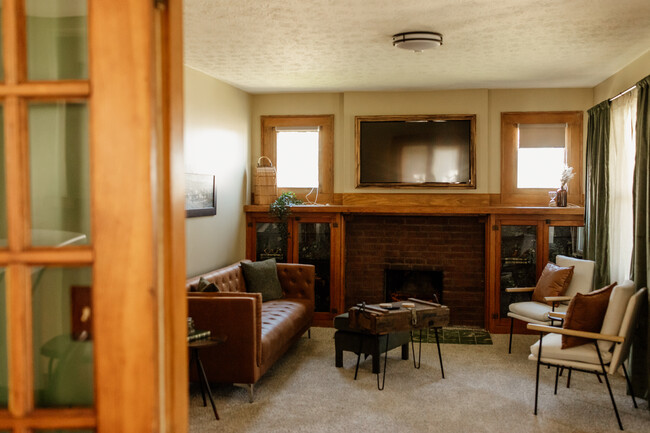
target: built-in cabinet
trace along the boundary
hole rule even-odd
[[[255,261],[274,258],[281,263],[298,263],[314,265],[316,274],[315,285],[315,325],[331,326],[333,317],[343,311],[343,301],[340,269],[341,233],[341,214],[302,214],[294,212],[286,224],[286,228],[276,219],[267,214],[247,214],[247,258]]]
[[[548,261],[555,261],[555,256],[559,254],[573,257],[582,258],[583,234],[583,217],[569,217],[549,219],[544,215],[534,215],[525,217],[508,215],[492,215],[491,220],[491,232],[488,244],[488,278],[486,326],[491,332],[507,332],[511,322],[507,315],[509,304],[530,300],[530,293],[506,293],[506,289],[512,287],[534,287],[543,269]],[[516,323],[515,332],[525,332],[525,323]]]
[[[584,208],[538,208],[485,206],[473,209],[432,207],[428,209],[420,208],[392,208],[387,212],[394,215],[485,215],[485,328],[494,333],[504,333],[509,331],[510,321],[507,315],[509,303],[530,299],[530,294],[512,294],[504,292],[507,287],[533,287],[548,260],[554,261],[556,254],[578,257],[582,256]],[[268,206],[247,206],[247,258],[253,260],[273,258],[280,262],[313,264],[316,268],[316,304],[315,325],[320,326],[332,326],[332,317],[345,311],[345,231],[343,215],[366,214],[386,214],[388,207],[327,206],[304,206],[294,208],[284,234],[279,222],[268,214]],[[516,324],[515,332],[527,332],[524,325]]]

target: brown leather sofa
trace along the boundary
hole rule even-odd
[[[188,315],[194,319],[196,329],[210,330],[212,335],[222,335],[228,337],[224,344],[202,350],[201,357],[209,382],[248,384],[250,401],[253,402],[253,386],[266,371],[287,351],[289,347],[309,329],[313,322],[315,269],[312,265],[277,263],[278,276],[283,292],[283,298],[263,303],[261,293],[247,293],[240,262],[231,265],[188,279],[186,285],[188,300]],[[216,284],[220,292],[196,292],[200,277]]]

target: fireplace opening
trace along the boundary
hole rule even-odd
[[[420,270],[422,269],[400,268],[391,267],[384,270],[384,284],[385,298],[386,302],[395,302],[404,301],[410,298],[414,298],[443,304],[443,271],[434,269]]]

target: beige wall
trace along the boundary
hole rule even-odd
[[[586,110],[592,106],[593,89],[580,89],[522,89],[494,90],[480,89],[412,92],[358,92],[315,94],[275,94],[253,95],[251,116],[252,130],[252,165],[258,159],[260,151],[260,115],[285,114],[335,114],[334,177],[334,188],[336,193],[373,192],[446,192],[439,189],[414,189],[355,188],[356,178],[354,124],[355,115],[412,114],[477,114],[476,139],[477,186],[475,190],[455,190],[451,192],[480,193],[498,193],[500,189],[500,113],[506,111],[567,111]]]
[[[650,74],[650,50],[598,85],[594,89],[594,93],[593,106],[607,99],[611,98],[621,92],[629,88]]]
[[[187,276],[193,276],[232,263],[245,257],[245,218],[243,208],[250,196],[249,186],[250,134],[251,95],[186,66],[184,72],[185,98],[185,164],[187,173],[215,174],[217,190],[217,216],[186,218],[186,250]]]

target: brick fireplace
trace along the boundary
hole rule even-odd
[[[477,216],[405,216],[349,215],[345,217],[346,249],[345,282],[346,308],[362,301],[377,303],[385,301],[385,273],[386,269],[421,270],[434,270],[442,272],[442,302],[449,307],[451,313],[450,324],[484,327],[485,289],[485,218]]]

